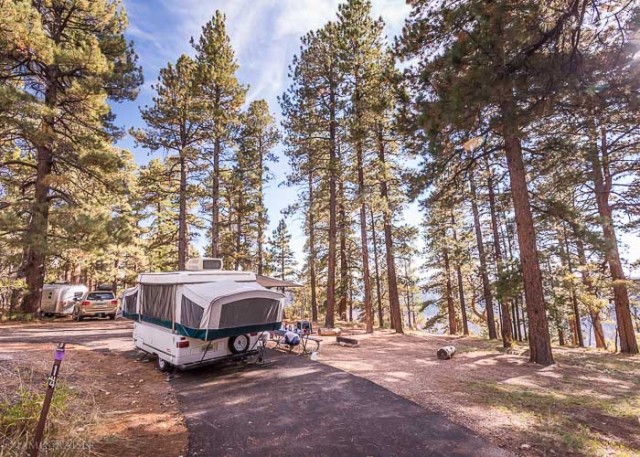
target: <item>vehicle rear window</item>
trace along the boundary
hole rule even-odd
[[[87,300],[109,300],[114,298],[114,294],[111,292],[92,292],[87,295]]]

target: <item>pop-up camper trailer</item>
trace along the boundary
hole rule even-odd
[[[185,368],[224,359],[242,359],[257,352],[263,342],[263,333],[281,327],[284,295],[258,285],[255,273],[215,269],[194,270],[207,264],[221,269],[221,262],[216,259],[204,259],[204,262],[189,262],[187,266],[193,270],[165,273],[144,273],[139,276],[137,286],[124,292],[122,303],[123,317],[135,320],[133,337],[136,347],[158,356],[158,369],[166,372],[174,367]]]

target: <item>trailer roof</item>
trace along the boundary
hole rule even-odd
[[[302,285],[293,281],[279,279],[262,275],[256,275],[257,281],[260,285],[266,288],[277,288],[275,287],[288,288],[303,287]]]
[[[200,271],[187,271],[169,272],[143,273],[139,275],[138,283],[147,284],[181,284],[209,282],[228,281],[256,281],[256,275],[251,272],[220,270],[204,270]]]

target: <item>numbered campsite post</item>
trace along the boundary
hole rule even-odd
[[[48,380],[46,393],[40,417],[36,429],[31,448],[30,457],[37,457],[39,452],[48,413],[58,377],[60,366],[65,354],[65,343],[59,343],[56,349],[55,353],[53,366]]]

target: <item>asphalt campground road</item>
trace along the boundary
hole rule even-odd
[[[272,363],[266,366],[244,365],[214,366],[176,374],[173,382],[189,431],[189,456],[320,456],[507,456],[511,454],[474,435],[469,429],[453,423],[440,414],[432,412],[369,381],[317,362],[299,356],[269,351]]]

